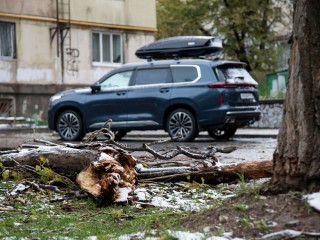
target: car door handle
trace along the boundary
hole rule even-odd
[[[119,91],[115,93],[119,96],[125,95],[127,93],[124,91]]]
[[[161,93],[165,93],[169,92],[169,89],[168,88],[162,88],[159,90]]]

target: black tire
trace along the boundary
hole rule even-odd
[[[216,139],[223,140],[228,140],[235,135],[235,133],[237,129],[236,127],[224,127],[226,128],[222,128],[216,129],[208,130],[208,134],[212,137]]]
[[[83,123],[81,118],[79,114],[76,112],[72,110],[66,110],[60,114],[57,120],[56,127],[57,131],[63,141],[77,141],[81,140],[84,136]]]
[[[178,141],[184,142],[189,141],[193,141],[197,136],[199,132],[198,130],[197,123],[193,114],[189,111],[185,109],[175,109],[169,116],[166,125],[168,133],[170,137],[175,137],[180,135],[180,133],[182,137],[177,140]]]
[[[127,133],[127,131],[123,131],[119,130],[120,131],[115,131],[115,140],[117,141],[122,139]]]

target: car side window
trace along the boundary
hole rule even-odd
[[[135,85],[145,85],[156,84],[167,83],[171,82],[171,78],[169,69],[167,68],[161,68],[157,69],[143,69],[137,70],[135,80]]]
[[[191,82],[197,79],[198,77],[198,73],[196,68],[192,66],[175,66],[171,67],[172,72],[173,80],[174,83],[185,82]]]
[[[124,87],[129,86],[130,79],[132,74],[132,71],[127,71],[123,72],[117,73],[111,76],[106,79],[101,83],[101,87],[102,89],[106,89],[116,87]]]

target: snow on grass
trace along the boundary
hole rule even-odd
[[[190,185],[190,183],[180,184],[182,183],[170,184],[172,183],[164,184],[159,184],[153,183],[146,186],[140,187],[137,188],[134,193],[139,202],[147,202],[154,206],[162,208],[167,208],[174,209],[178,211],[200,211],[204,209],[210,208],[213,200],[222,200],[234,196],[234,194],[223,194],[216,190],[205,185],[200,184],[195,186]],[[153,189],[151,191],[147,189]]]

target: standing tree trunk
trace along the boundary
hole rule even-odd
[[[296,0],[294,4],[293,33],[292,37],[291,54],[289,64],[289,75],[287,92],[282,123],[279,132],[277,149],[274,154],[274,173],[272,179],[272,188],[275,190],[285,191],[292,190],[314,190],[320,188],[320,19],[319,15],[320,11],[320,7],[319,0]]]

